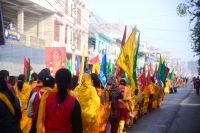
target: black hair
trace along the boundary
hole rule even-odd
[[[4,75],[4,77],[9,77],[9,72],[6,70],[1,70],[1,71]]]
[[[123,78],[120,79],[120,84],[126,86],[126,80]]]
[[[20,92],[22,91],[23,85],[25,81],[25,75],[21,74],[20,76],[19,74],[17,85],[17,87]]]
[[[154,77],[151,77],[151,80],[154,84],[155,82]]]
[[[95,87],[99,87],[99,88],[103,87],[101,84],[101,82],[97,74],[93,73],[91,74],[91,78],[93,82],[93,86]]]
[[[71,88],[72,90],[75,89],[78,84],[78,76],[74,75],[73,74],[72,80],[72,84]]]
[[[135,89],[134,94],[137,95],[138,95],[139,91],[139,89]]]
[[[65,100],[67,93],[67,89],[71,88],[71,84],[72,76],[70,71],[64,68],[62,68],[58,70],[55,75],[55,81],[57,85],[58,89],[58,102],[61,103]]]
[[[9,82],[13,87],[15,85],[16,81],[16,77],[14,76],[10,76],[9,78]]]
[[[5,79],[5,75],[1,70],[0,72],[0,92],[2,92],[8,90],[7,84]]]
[[[43,82],[44,81],[46,76],[50,76],[50,70],[48,68],[44,68],[46,69],[43,69],[39,72],[38,77],[38,81],[42,81]]]
[[[38,78],[37,72],[36,74],[35,72],[31,74],[31,79],[32,81],[36,81]]]
[[[14,95],[9,89],[7,85],[7,82],[5,78],[6,76],[1,70],[0,73],[0,92],[4,94],[6,94],[6,95],[13,106],[15,111],[15,118],[18,122],[21,118],[21,111],[19,107],[16,105],[18,105],[17,102],[18,101]]]
[[[53,89],[55,84],[55,79],[51,76],[46,76],[43,82],[43,86],[45,87],[49,87]]]
[[[6,83],[9,77],[9,72],[6,70],[1,70],[0,72],[2,72],[5,80],[6,80]]]

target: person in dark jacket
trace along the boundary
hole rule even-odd
[[[0,132],[3,133],[19,133],[21,132],[19,124],[19,122],[21,118],[22,114],[21,115],[21,110],[19,101],[15,95],[10,91],[7,85],[7,81],[3,72],[0,72]]]
[[[15,94],[14,88],[13,87],[9,82],[9,72],[6,70],[1,70],[0,72],[3,73],[4,79],[6,80],[7,86],[10,91]]]

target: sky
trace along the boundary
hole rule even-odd
[[[181,3],[186,3],[186,0],[83,0],[83,1],[89,9],[106,22],[113,23],[117,23],[125,25],[136,25],[139,30],[140,30],[141,34],[141,40],[146,41],[148,46],[151,46],[159,49],[162,51],[171,51],[173,58],[181,58],[183,61],[196,60],[195,53],[192,52],[191,47],[190,28],[189,24],[191,23],[189,21],[190,17],[188,13],[186,17],[180,17],[177,13],[177,6]]]

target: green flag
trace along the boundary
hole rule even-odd
[[[162,58],[160,54],[160,56],[159,66],[158,69],[158,73],[161,73],[162,62]]]
[[[66,67],[72,74],[72,68],[67,57],[66,58]]]
[[[111,60],[108,61],[110,62],[106,63],[107,67],[106,71],[108,72],[106,72],[107,74],[108,77],[112,72],[112,67]]]
[[[169,73],[168,77],[171,81],[173,78],[175,68],[173,68],[171,72],[172,73]]]
[[[136,49],[134,57],[133,71],[133,78],[135,83],[136,89],[138,85],[137,84],[137,76],[136,72],[137,66],[137,60],[138,54],[140,43],[140,34],[139,32],[137,43]]]
[[[28,58],[28,63],[27,76],[27,81],[29,81],[31,68],[30,65],[30,58]]]

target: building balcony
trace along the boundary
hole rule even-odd
[[[5,39],[6,43],[6,44],[17,45],[23,45],[25,46],[38,48],[45,47],[45,40],[35,37],[23,34],[20,34],[20,39],[19,41],[10,39]]]

